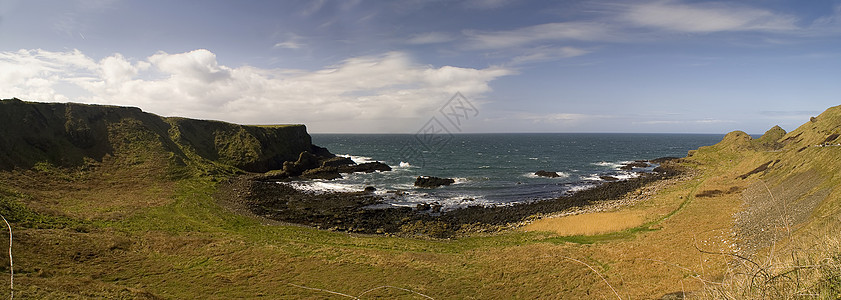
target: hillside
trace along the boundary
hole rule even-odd
[[[790,298],[797,294],[817,294],[836,298],[841,292],[841,280],[837,278],[841,272],[841,261],[839,257],[839,234],[837,230],[841,223],[841,160],[841,105],[829,109],[789,133],[776,126],[755,140],[742,132],[729,133],[719,144],[691,151],[688,160],[718,179],[715,185],[710,185],[705,195],[715,197],[730,193],[742,203],[733,219],[734,253],[740,256],[735,261],[743,265],[729,270],[735,274],[725,278],[730,285],[715,292],[729,293],[750,291],[751,297],[774,298]]]
[[[643,186],[627,194],[627,205],[601,213],[576,215],[562,223],[592,228],[595,222],[625,221],[615,230],[589,233],[511,230],[447,240],[344,233],[288,224],[233,212],[220,202],[220,184],[243,173],[282,169],[284,161],[294,161],[302,151],[325,151],[312,145],[303,125],[277,126],[244,126],[220,122],[161,117],[132,108],[75,104],[37,103],[3,99],[0,110],[0,213],[10,222],[14,236],[14,295],[16,299],[83,298],[165,299],[199,298],[370,299],[558,298],[583,299],[676,298],[781,299],[814,294],[833,299],[841,290],[840,234],[836,231],[841,221],[841,109],[835,106],[789,133],[776,126],[755,140],[743,132],[731,132],[720,143],[692,151],[678,163],[689,170],[678,178]],[[8,258],[0,259],[0,274],[9,272]]]
[[[164,164],[171,167],[188,166],[194,170],[214,168],[210,165],[230,166],[249,172],[264,172],[282,168],[283,162],[296,160],[302,151],[315,152],[304,125],[267,126],[245,126],[222,122],[179,118],[167,118],[144,112],[137,108],[67,103],[44,103],[26,102],[16,99],[0,100],[0,170],[11,170],[15,168],[30,169],[38,163],[46,163],[61,167],[79,167],[88,162],[101,162],[108,157],[138,160],[131,163],[141,163],[150,158],[140,156],[151,155],[164,160]]]

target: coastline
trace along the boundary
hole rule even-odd
[[[351,192],[306,193],[255,174],[242,175],[221,184],[217,193],[218,202],[229,209],[281,224],[294,224],[329,230],[354,233],[441,238],[454,238],[517,229],[538,219],[594,212],[601,212],[632,205],[641,201],[661,187],[686,178],[687,171],[676,163],[680,159],[664,160],[656,172],[643,173],[638,177],[625,180],[603,183],[597,186],[553,199],[493,207],[471,206],[447,211],[436,215],[406,207],[396,207],[384,209],[370,209],[365,207],[384,201],[382,196],[363,191]]]

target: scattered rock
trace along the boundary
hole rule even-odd
[[[643,161],[635,161],[624,165],[619,168],[622,170],[631,170],[635,168],[645,168],[650,166],[649,162]]]
[[[677,157],[660,157],[649,161],[652,163],[659,164],[666,162],[681,159]]]
[[[430,176],[420,176],[415,180],[414,186],[418,187],[429,188],[436,188],[443,185],[448,186],[456,181],[454,179],[446,178],[442,178]]]
[[[554,178],[560,177],[560,175],[555,172],[553,172],[542,170],[540,170],[534,173],[537,176],[543,177]]]
[[[617,177],[611,176],[600,176],[600,179],[607,181],[618,181],[619,179]]]
[[[366,186],[363,191],[367,193],[372,193],[376,191],[377,189],[375,187],[371,186]]]

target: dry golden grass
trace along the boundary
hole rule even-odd
[[[613,232],[640,226],[646,221],[641,213],[634,211],[618,211],[616,212],[599,212],[557,217],[544,218],[533,222],[521,228],[521,230],[528,231],[544,231],[553,232],[562,236],[581,235],[592,235]]]
[[[723,286],[734,277],[729,266],[733,249],[733,214],[743,208],[740,195],[760,174],[741,180],[733,179],[776,157],[777,153],[752,153],[744,157],[729,152],[706,149],[696,157],[697,177],[667,186],[642,202],[615,212],[597,213],[538,221],[524,230],[540,226],[552,232],[513,232],[451,240],[427,240],[345,234],[295,226],[262,225],[259,220],[232,214],[216,205],[211,197],[214,187],[211,182],[184,180],[153,188],[139,178],[112,176],[84,180],[97,189],[79,189],[76,181],[30,180],[26,182],[50,182],[25,189],[21,181],[10,180],[6,183],[31,197],[20,200],[39,212],[59,214],[83,219],[110,220],[81,228],[27,229],[15,233],[15,287],[22,298],[68,298],[77,297],[110,298],[190,298],[199,295],[215,298],[252,298],[259,297],[305,299],[341,298],[340,294],[366,299],[383,298],[420,299],[466,299],[544,298],[549,299],[647,299],[687,293],[692,297],[704,297],[714,290],[741,296],[740,286]],[[813,260],[800,260],[800,266],[822,265],[821,271],[838,267],[818,256]],[[818,211],[824,221],[841,210],[836,206],[827,206]],[[97,201],[43,203],[55,197],[63,199],[88,199]],[[104,211],[132,211],[119,219],[104,215]],[[773,191],[778,182],[764,177]],[[835,189],[832,198],[841,197],[841,189]],[[822,228],[838,228],[833,224],[818,224]],[[792,170],[775,168],[769,174]],[[716,190],[722,193],[703,193]]]

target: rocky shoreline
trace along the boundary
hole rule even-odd
[[[221,184],[217,197],[226,206],[270,220],[316,227],[320,229],[368,234],[383,234],[405,236],[419,236],[437,238],[451,238],[483,232],[495,232],[520,226],[529,221],[542,216],[600,211],[641,201],[647,195],[645,191],[650,185],[681,177],[685,172],[684,168],[678,165],[678,159],[668,158],[653,161],[661,165],[652,172],[642,174],[638,177],[619,181],[608,181],[598,186],[558,198],[512,205],[488,207],[473,206],[432,214],[434,207],[370,209],[371,205],[382,203],[384,198],[369,191],[316,193],[300,191],[292,187],[276,182],[290,178],[290,170],[297,170],[292,164],[280,174],[253,174],[240,176]],[[318,168],[334,172],[336,167],[322,163]],[[301,171],[301,175],[315,172]]]

